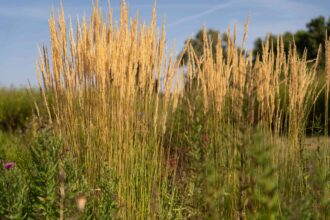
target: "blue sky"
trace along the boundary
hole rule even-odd
[[[279,34],[288,31],[294,31],[305,28],[305,24],[312,18],[322,15],[328,18],[330,14],[330,0],[157,0],[157,7],[159,25],[164,17],[166,22],[167,40],[170,46],[174,41],[176,51],[180,51],[185,40],[195,34],[205,24],[207,28],[217,29],[223,32],[236,23],[238,30],[238,37],[241,37],[246,19],[250,14],[251,18],[247,46],[251,48],[255,39],[260,36],[264,37],[268,32]],[[59,7],[59,0],[12,0],[8,1],[0,0],[0,86],[22,86],[27,85],[29,80],[33,85],[37,84],[35,69],[35,64],[37,57],[37,45],[49,44],[48,20],[52,5],[55,9]],[[81,17],[85,14],[90,15],[91,0],[63,0],[64,9],[67,17],[72,16],[74,21],[77,16]],[[150,21],[153,0],[127,0],[132,16],[139,10],[140,20]],[[118,19],[120,0],[112,0],[111,4],[114,10],[114,15]],[[99,0],[102,7],[106,9],[108,0]]]

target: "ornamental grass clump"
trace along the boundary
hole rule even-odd
[[[204,28],[202,54],[198,54],[188,42],[180,56],[173,54],[174,48],[168,50],[166,43],[165,25],[159,30],[156,24],[156,10],[154,6],[150,25],[140,22],[138,16],[130,19],[126,2],[122,0],[119,21],[113,21],[111,6],[104,16],[96,1],[90,17],[77,22],[75,31],[71,22],[67,25],[63,7],[59,11],[58,16],[53,12],[49,21],[51,41],[50,47],[41,47],[37,69],[41,91],[48,114],[49,122],[55,133],[63,142],[57,152],[60,158],[68,157],[74,164],[74,170],[84,175],[77,175],[77,185],[84,186],[80,194],[72,196],[65,180],[54,179],[60,186],[60,218],[65,216],[66,194],[76,200],[81,215],[89,213],[96,218],[103,216],[125,219],[231,219],[268,218],[285,217],[280,213],[284,206],[292,204],[290,198],[302,198],[302,192],[309,191],[306,177],[309,159],[306,155],[304,140],[308,116],[320,92],[316,78],[318,59],[307,61],[307,51],[300,57],[293,42],[287,51],[280,36],[274,43],[268,37],[262,48],[261,54],[254,56],[244,48],[248,30],[247,21],[242,43],[238,46],[235,26],[233,33],[228,29],[225,49],[219,34],[215,51],[211,40]],[[63,176],[67,172],[61,161],[52,161]],[[330,161],[326,156],[320,167]],[[328,184],[320,184],[327,191]],[[183,67],[182,56],[187,58]]]
[[[152,18],[149,26],[144,23],[140,24],[138,16],[130,19],[126,2],[122,0],[120,12],[120,21],[113,21],[113,13],[110,6],[106,15],[102,14],[96,0],[90,19],[84,17],[81,21],[77,21],[77,27],[74,31],[71,23],[67,25],[63,8],[60,8],[57,19],[53,11],[49,23],[51,39],[50,48],[44,47],[40,48],[40,57],[37,67],[40,85],[49,115],[49,122],[54,125],[55,132],[61,136],[65,142],[64,152],[77,159],[77,166],[83,169],[91,185],[97,185],[97,181],[100,177],[101,166],[110,166],[113,178],[119,179],[118,188],[118,206],[122,208],[121,216],[130,219],[144,219],[151,216],[156,216],[160,213],[167,213],[162,203],[165,198],[171,198],[173,190],[167,189],[167,176],[169,175],[165,161],[167,153],[161,148],[165,132],[168,132],[167,118],[175,111],[180,96],[177,84],[182,81],[174,80],[180,62],[173,53],[173,48],[169,52],[165,42],[164,24],[160,31],[156,25],[156,8],[152,12]],[[46,94],[52,94],[53,104],[47,103]],[[154,202],[157,210],[150,210]]]
[[[248,28],[247,22],[241,48],[237,47],[236,26],[232,34],[229,28],[225,51],[221,44],[220,33],[217,40],[216,51],[212,50],[213,42],[204,27],[202,55],[198,56],[188,42],[187,84],[183,100],[188,99],[190,112],[196,112],[196,109],[201,108],[197,97],[201,97],[203,105],[204,119],[200,129],[210,138],[203,148],[202,164],[207,162],[209,169],[218,174],[212,186],[215,190],[224,189],[222,195],[211,201],[212,204],[220,204],[229,208],[224,210],[220,206],[210,209],[199,207],[195,211],[201,219],[211,213],[216,212],[218,217],[233,219],[246,219],[249,215],[250,209],[257,211],[261,204],[253,204],[251,188],[260,187],[254,182],[251,170],[251,164],[254,159],[252,155],[256,146],[253,141],[254,134],[261,131],[268,139],[267,145],[274,145],[273,153],[270,159],[273,167],[281,167],[283,172],[290,176],[295,170],[303,173],[305,165],[305,146],[304,141],[307,119],[319,94],[316,76],[319,56],[314,60],[307,60],[306,51],[300,58],[293,41],[287,52],[284,48],[283,38],[279,37],[276,42],[271,42],[269,36],[263,46],[262,52],[254,57],[252,52],[247,52],[244,47]],[[290,177],[284,181],[275,174],[270,181],[285,182],[292,193],[303,190],[303,179]],[[189,99],[189,94],[197,93],[196,99]],[[204,183],[198,183],[207,189],[208,185],[205,177]],[[253,168],[256,174],[261,170],[258,168]],[[285,139],[284,143],[280,144],[279,140]],[[192,176],[201,175],[191,172]],[[196,201],[195,206],[201,206]],[[280,207],[274,207],[275,211]],[[226,205],[222,201],[227,201]]]

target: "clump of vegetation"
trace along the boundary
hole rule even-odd
[[[261,51],[254,56],[252,51],[248,52],[244,49],[248,28],[247,22],[242,43],[238,45],[236,37],[236,28],[213,41],[215,33],[204,30],[199,33],[198,52],[189,41],[179,56],[167,51],[164,25],[160,32],[156,25],[156,11],[154,7],[150,25],[139,24],[137,17],[129,22],[128,6],[122,1],[119,22],[113,21],[111,7],[105,19],[96,0],[91,18],[84,18],[74,31],[71,24],[67,26],[63,7],[59,12],[58,19],[53,12],[49,22],[51,38],[50,48],[41,47],[38,70],[42,104],[37,101],[35,110],[28,104],[38,117],[33,123],[43,123],[47,125],[32,126],[31,138],[26,142],[21,141],[10,132],[20,122],[9,123],[0,134],[1,165],[0,170],[0,217],[5,219],[52,218],[96,219],[325,219],[329,216],[330,192],[330,161],[328,143],[317,142],[317,147],[311,148],[306,147],[306,129],[311,126],[312,134],[327,134],[328,118],[330,47],[326,40],[326,80],[318,80],[317,75],[321,48],[312,61],[308,59],[307,52],[301,54],[293,41],[287,48],[283,38],[279,37],[274,42],[270,36],[261,45]],[[311,116],[322,95],[325,117],[318,120]]]
[[[115,182],[110,177],[108,172],[103,171],[103,177],[99,184],[99,188],[92,188],[87,184],[81,169],[76,169],[72,159],[60,153],[62,148],[63,142],[53,135],[46,132],[40,132],[29,146],[25,146],[15,145],[15,153],[12,145],[10,154],[1,154],[0,167],[0,217],[6,219],[51,219],[58,218],[62,219],[69,218],[107,218],[116,215],[116,207],[114,190]],[[81,205],[81,199],[85,199],[85,204]],[[12,155],[21,155],[13,159]],[[20,153],[24,148],[24,154]],[[0,149],[5,151],[8,149]],[[94,207],[98,207],[97,211]]]
[[[10,131],[20,130],[23,131],[29,127],[29,123],[32,119],[34,108],[34,104],[33,100],[29,94],[28,90],[24,89],[15,89],[11,88],[11,89],[0,88],[0,126],[1,130]]]
[[[111,168],[113,178],[118,179],[117,190],[118,206],[123,208],[119,211],[121,216],[129,219],[155,217],[164,213],[171,212],[172,206],[164,203],[165,197],[174,197],[173,192],[169,187],[168,179],[169,173],[166,161],[167,152],[161,147],[164,140],[164,134],[169,128],[167,121],[175,110],[179,101],[180,91],[173,89],[173,81],[180,63],[172,56],[168,57],[165,42],[165,32],[163,27],[160,33],[156,26],[156,12],[154,8],[150,26],[140,25],[137,18],[129,22],[128,7],[123,1],[120,12],[120,20],[119,27],[112,19],[112,11],[108,13],[107,21],[104,20],[97,2],[90,20],[84,19],[82,23],[77,25],[77,30],[73,31],[72,26],[67,27],[63,9],[60,10],[58,20],[53,13],[49,23],[51,36],[51,58],[46,48],[42,48],[38,69],[41,81],[43,97],[49,92],[53,98],[52,105],[45,99],[45,104],[48,108],[50,120],[54,124],[55,132],[64,139],[64,152],[77,159],[76,165],[84,171],[89,184],[96,187],[101,176],[102,167],[107,166]]]

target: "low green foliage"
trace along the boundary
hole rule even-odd
[[[109,219],[109,217],[116,215],[116,200],[114,192],[116,185],[116,181],[111,176],[111,170],[102,170],[103,177],[96,188],[91,188],[85,179],[82,170],[76,169],[73,159],[67,157],[61,152],[62,146],[60,139],[48,133],[42,131],[33,139],[32,143],[24,147],[17,137],[7,134],[0,133],[0,150],[1,154],[0,173],[0,215],[1,219],[59,219],[61,210],[67,218],[98,219]],[[87,201],[86,207],[81,213],[77,208],[76,201],[79,196],[84,196]],[[6,168],[7,162],[13,162],[13,167]],[[61,190],[65,193],[61,196]],[[61,209],[61,201],[63,201],[63,205]]]
[[[279,215],[279,207],[280,201],[278,187],[278,168],[273,159],[275,149],[273,145],[269,144],[262,133],[256,133],[253,138],[253,145],[249,147],[248,156],[250,160],[250,164],[248,170],[249,174],[251,178],[251,188],[252,190],[251,203],[254,204],[249,206],[254,207],[251,214],[253,217],[253,219],[266,219],[273,220],[278,219]]]
[[[29,205],[30,201],[29,192],[29,179],[24,170],[20,169],[19,167],[15,167],[9,170],[4,168],[3,164],[0,164],[0,216],[5,219],[17,219],[17,220],[26,218],[29,211]]]
[[[13,131],[18,129],[20,130],[24,130],[28,127],[28,123],[32,118],[34,105],[33,100],[26,89],[13,89],[15,88],[8,89],[2,88],[0,91],[0,129],[8,131]]]
[[[30,178],[31,176],[31,182],[30,189],[32,208],[34,214],[34,218],[58,218],[59,216],[58,212],[59,208],[58,200],[58,196],[59,178],[58,180],[59,172],[58,164],[59,162],[59,151],[61,147],[60,143],[55,139],[45,136],[45,134],[41,134],[34,142],[30,148],[30,153],[32,158],[33,166],[29,173]]]

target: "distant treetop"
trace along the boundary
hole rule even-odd
[[[299,55],[303,54],[305,49],[307,49],[307,59],[315,59],[317,55],[319,46],[322,45],[323,47],[326,37],[326,31],[330,32],[330,18],[326,19],[323,15],[310,20],[306,25],[306,30],[299,30],[294,33],[290,32],[286,32],[280,36],[283,38],[284,46],[285,50],[288,50],[290,43],[294,41]],[[186,39],[186,44],[189,40],[195,52],[198,57],[203,53],[203,30],[200,30],[193,39]],[[257,54],[261,54],[262,46],[265,42],[268,37],[270,38],[270,42],[274,44],[274,50],[276,50],[276,41],[279,36],[271,34],[269,36],[262,38],[260,37],[256,39],[254,43],[253,54],[255,57]],[[212,49],[215,53],[215,49],[218,42],[218,35],[219,37],[221,32],[210,28],[207,32],[208,39],[212,44]],[[225,58],[226,51],[227,37],[228,37],[226,33],[221,35],[221,42]],[[322,68],[325,62],[324,53],[321,55],[320,64]],[[184,54],[183,58],[183,62],[186,63],[188,58],[188,54]]]

